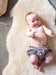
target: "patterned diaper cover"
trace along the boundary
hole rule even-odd
[[[52,52],[52,50],[47,46],[43,46],[39,47],[29,46],[29,49],[28,49],[27,53],[30,57],[32,55],[36,55],[42,60],[43,60],[45,56],[48,52]]]

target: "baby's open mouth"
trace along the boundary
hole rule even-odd
[[[39,25],[37,24],[35,25],[33,26],[35,26]]]

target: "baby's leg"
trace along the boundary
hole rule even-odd
[[[39,67],[39,71],[41,71],[42,67],[45,65],[50,63],[53,59],[52,53],[50,51],[47,55],[46,53],[45,60],[44,61],[40,63]]]
[[[52,53],[50,52],[49,51],[47,55],[46,53],[45,60],[45,64],[49,64],[53,59]]]
[[[30,59],[31,64],[36,65],[38,61],[38,56],[34,55],[32,55],[31,54]]]
[[[36,69],[38,69],[38,56],[34,55],[31,55],[30,60],[31,64],[35,66],[33,67]]]

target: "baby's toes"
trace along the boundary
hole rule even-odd
[[[33,68],[38,69],[39,68],[38,64],[33,66],[35,67]]]

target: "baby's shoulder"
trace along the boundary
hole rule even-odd
[[[46,25],[41,25],[41,27],[45,26]]]
[[[41,30],[43,30],[45,27],[45,25],[42,25],[38,28]]]
[[[43,25],[40,25],[39,28],[43,28]]]
[[[45,26],[46,25],[41,25],[41,28],[44,28]]]

